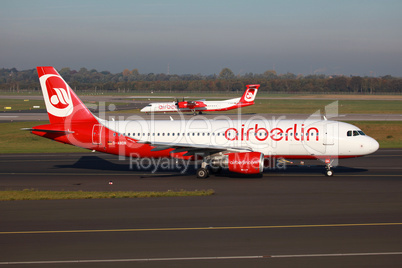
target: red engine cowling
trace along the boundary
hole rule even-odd
[[[262,153],[254,152],[249,152],[247,153],[232,153],[228,154],[226,160],[225,158],[224,164],[228,167],[230,171],[245,174],[257,174],[263,172],[264,162],[264,156]]]
[[[178,104],[177,104],[179,108],[187,108],[188,104],[188,102],[186,101],[180,101],[182,102],[178,102]]]

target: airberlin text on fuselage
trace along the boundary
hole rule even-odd
[[[317,142],[319,139],[319,130],[315,127],[311,127],[305,130],[304,128],[304,124],[298,127],[298,123],[293,125],[295,126],[284,129],[277,127],[270,130],[262,127],[260,129],[256,123],[253,129],[253,127],[245,129],[243,124],[240,130],[233,128],[228,128],[225,132],[225,138],[230,141],[239,140],[244,140],[248,141],[250,138],[250,132],[254,130],[254,135],[257,140],[261,141],[265,141],[269,137],[275,141],[280,141],[283,139],[288,142],[290,136],[293,136],[295,141],[310,141],[310,137],[315,138],[312,136],[315,136]]]
[[[167,104],[161,104],[157,107],[160,109],[172,109],[172,110],[176,109],[176,106],[172,104],[173,105]]]

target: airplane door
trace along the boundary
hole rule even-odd
[[[93,126],[92,135],[92,143],[95,145],[99,145],[103,142],[101,142],[102,138],[102,130],[103,126],[100,124],[96,124]]]
[[[323,154],[330,156],[338,156],[339,154],[339,123],[335,122],[333,122],[325,124],[324,129],[324,138],[323,142],[325,153]],[[337,164],[333,162],[333,166]]]
[[[334,138],[337,133],[336,128],[337,130],[337,123],[326,123],[324,127],[324,139],[323,144],[326,145],[334,145]]]

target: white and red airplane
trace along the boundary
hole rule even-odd
[[[326,176],[333,176],[331,168],[333,161],[340,158],[349,158],[362,156],[375,152],[379,147],[378,142],[365,134],[357,127],[347,123],[327,120],[268,120],[258,116],[254,118],[245,120],[155,120],[107,121],[94,116],[81,101],[53,67],[37,67],[40,82],[49,118],[50,124],[41,125],[28,129],[34,134],[60,142],[101,152],[138,158],[173,158],[189,160],[198,158],[202,159],[201,167],[196,172],[198,178],[208,178],[210,170],[216,171],[223,167],[227,168],[231,171],[246,174],[257,174],[262,172],[264,167],[264,159],[282,158],[287,159],[320,159],[326,162]]]
[[[139,111],[147,113],[162,112],[191,112],[195,115],[199,113],[210,111],[225,111],[239,108],[249,106],[254,104],[254,100],[260,85],[248,85],[242,97],[220,101],[207,101],[203,100],[191,101],[180,101],[153,103],[149,104]]]

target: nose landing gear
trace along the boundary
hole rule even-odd
[[[326,168],[325,174],[327,177],[331,177],[335,174],[334,173],[331,169],[332,165],[331,165],[334,160],[328,159],[325,160]]]

